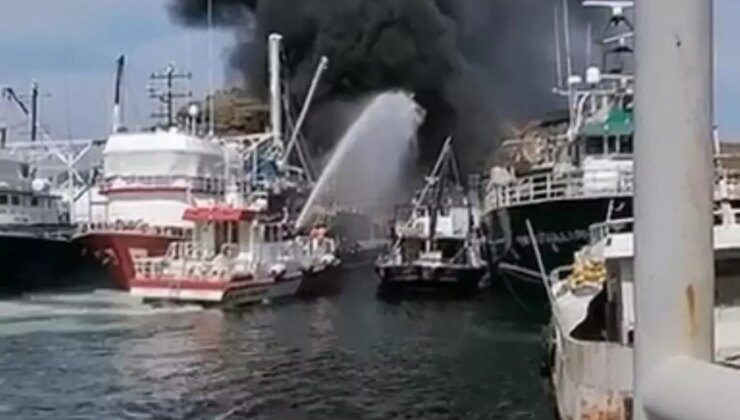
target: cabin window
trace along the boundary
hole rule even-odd
[[[1,195],[0,196],[0,205],[7,205],[8,203],[8,196],[4,194],[3,194]]]
[[[19,196],[15,195],[12,195],[10,196],[11,200],[11,205],[15,206],[19,206],[21,201]]]
[[[231,223],[229,224],[230,234],[230,239],[229,237],[230,242],[234,243],[238,243],[239,241],[239,224],[235,222],[236,223]]]
[[[618,153],[618,136],[614,135],[611,135],[607,137],[607,144],[608,150],[607,150],[609,154],[614,154]]]
[[[599,137],[593,136],[595,137],[588,137],[586,140],[586,155],[602,155],[604,152],[604,141],[603,137],[597,136]]]
[[[626,154],[632,154],[633,152],[633,136],[631,135],[624,135],[626,136],[621,136],[619,140],[619,153]]]
[[[35,207],[39,206],[39,199],[36,197],[31,197],[31,206]]]
[[[569,146],[570,154],[573,158],[573,162],[577,165],[580,161],[580,149],[577,144],[574,144]]]

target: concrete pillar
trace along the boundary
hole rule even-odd
[[[707,361],[713,358],[713,322],[712,315],[714,284],[712,241],[712,192],[713,188],[712,137],[712,0],[641,0],[636,2],[636,71],[635,218],[635,295],[636,325],[635,348],[635,419],[648,419],[642,403],[648,381],[659,365],[675,356],[685,356]]]

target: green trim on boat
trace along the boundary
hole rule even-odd
[[[583,130],[583,134],[590,136],[619,135],[629,135],[634,133],[634,115],[632,110],[616,109],[611,111],[605,121],[593,122],[586,123]]]

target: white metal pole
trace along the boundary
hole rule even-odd
[[[299,135],[310,107],[316,90],[321,77],[328,65],[328,59],[326,56],[322,56],[314,74],[305,98],[301,111],[291,134],[283,159],[283,163],[287,162],[291,153],[293,148],[298,140]]]
[[[208,38],[208,74],[209,104],[208,108],[209,114],[208,135],[211,137],[215,136],[215,94],[213,78],[213,68],[214,64],[213,53],[213,0],[207,0]]]
[[[274,138],[273,140],[278,144],[282,144],[282,102],[280,66],[280,52],[282,36],[276,33],[272,33],[269,37],[268,45],[270,82],[270,107],[271,127]]]
[[[687,356],[699,360],[711,361],[713,349],[713,309],[714,277],[712,242],[712,193],[713,189],[712,136],[712,2],[707,0],[643,0],[636,3],[636,46],[635,245],[635,302],[636,320],[635,353],[635,420],[650,418],[643,404],[649,381],[659,365],[677,356]]]
[[[562,88],[563,79],[562,74],[562,66],[561,62],[562,58],[562,54],[560,44],[560,39],[561,35],[559,22],[558,11],[558,3],[554,1],[554,20],[553,25],[554,31],[555,53],[556,77],[557,82],[556,84],[556,88]]]

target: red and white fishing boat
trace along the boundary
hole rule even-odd
[[[116,133],[110,136],[103,152],[104,176],[96,191],[103,199],[96,204],[104,208],[90,222],[80,224],[75,240],[104,263],[118,288],[128,289],[128,282],[134,275],[133,257],[138,256],[156,257],[164,255],[170,243],[191,237],[193,222],[182,218],[184,211],[194,205],[205,205],[216,202],[224,193],[224,168],[227,164],[228,154],[224,145],[216,140],[199,137],[174,129],[135,133]]]
[[[130,283],[130,293],[147,301],[159,301],[202,304],[215,304],[233,306],[260,302],[295,295],[302,281],[301,263],[304,258],[304,250],[292,237],[287,219],[281,214],[268,211],[267,199],[253,199],[246,205],[235,188],[228,196],[236,197],[219,204],[194,206],[185,210],[183,219],[194,224],[192,239],[171,243],[163,256],[133,256],[135,274]]]

